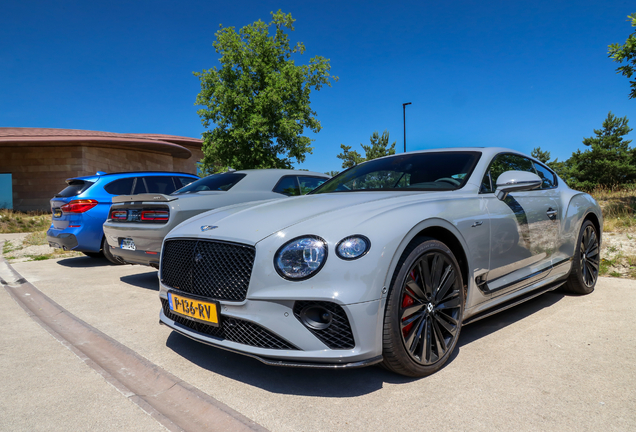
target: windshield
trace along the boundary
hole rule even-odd
[[[454,190],[462,187],[470,175],[482,153],[465,151],[467,152],[437,152],[408,154],[374,160],[357,165],[333,178],[315,190],[311,194],[338,192],[400,190],[423,190],[427,191]]]
[[[171,195],[204,191],[226,191],[230,189],[246,176],[246,174],[232,173],[225,173],[221,174],[214,174],[195,181],[184,187],[172,193]]]

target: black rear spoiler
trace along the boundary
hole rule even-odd
[[[160,194],[151,194],[145,193],[147,194],[126,195],[122,195],[113,197],[112,202],[114,203],[143,202],[168,202],[173,201],[178,199],[178,197],[168,195]]]

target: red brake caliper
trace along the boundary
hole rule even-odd
[[[411,296],[411,292],[407,287],[404,294],[402,303],[402,307],[403,309],[408,307],[414,304],[414,300]],[[413,322],[405,326],[402,330],[404,338],[405,337],[409,334],[408,333],[413,325]],[[415,280],[415,276],[414,271],[411,271],[410,275],[413,280]],[[410,317],[405,317],[404,320],[408,319]]]

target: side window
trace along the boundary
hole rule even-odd
[[[534,166],[538,174],[543,180],[542,184],[541,189],[550,189],[556,187],[556,176],[552,172],[542,165],[534,162]]]
[[[174,179],[175,184],[177,189],[179,189],[186,186],[191,183],[197,179],[189,177],[181,176],[175,176]]]
[[[306,194],[310,192],[322,184],[327,180],[326,178],[316,177],[311,177],[299,176],[298,179],[300,186],[300,192],[302,195]]]
[[[143,177],[138,177],[135,184],[134,189],[132,194],[134,195],[143,193],[147,193],[147,190],[144,181]]]
[[[279,181],[274,188],[272,192],[280,193],[289,196],[296,196],[301,194],[299,189],[297,180],[296,176],[283,176]]]
[[[148,176],[144,178],[149,193],[153,193],[168,194],[174,192],[175,188],[172,177],[170,176]]]
[[[130,177],[132,178],[127,178],[116,180],[107,184],[103,189],[110,194],[115,195],[127,195],[131,194],[131,192],[133,185],[134,178]]]
[[[496,188],[496,182],[500,175],[507,171],[513,170],[530,172],[536,174],[532,161],[522,156],[514,154],[500,154],[495,157],[491,163],[489,170],[482,181],[482,192],[493,192]]]

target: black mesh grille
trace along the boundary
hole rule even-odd
[[[305,307],[314,305],[324,308],[330,312],[332,316],[332,323],[325,329],[318,330],[308,326],[303,323],[308,329],[312,333],[320,340],[332,349],[354,349],[355,343],[351,328],[346,314],[344,310],[341,306],[330,302],[312,301],[295,301],[293,312],[297,319],[302,322],[300,314]]]
[[[222,318],[220,327],[217,327],[194,321],[173,313],[169,308],[168,300],[162,298],[161,300],[164,313],[167,317],[184,326],[196,332],[205,334],[222,340],[226,340],[255,347],[273,349],[298,350],[297,348],[281,338],[258,325],[250,322],[234,318]]]
[[[246,297],[256,250],[251,246],[204,240],[168,240],[165,244],[161,257],[162,264],[161,279],[165,285],[185,292],[214,299],[234,301],[243,301]]]

